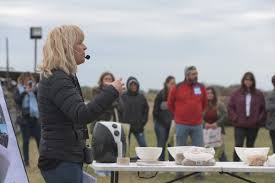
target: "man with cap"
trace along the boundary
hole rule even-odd
[[[146,124],[148,120],[149,105],[144,95],[139,91],[140,85],[138,81],[135,77],[130,77],[127,81],[127,91],[123,94],[122,94],[121,98],[123,105],[124,110],[123,111],[121,115],[122,121],[123,122],[128,123],[130,124],[129,143],[129,147],[130,145],[130,140],[131,134],[133,134],[138,142],[139,146],[144,147],[148,146],[147,145],[145,140],[144,131],[144,127]]]
[[[203,128],[202,124],[203,118],[203,112],[207,104],[207,100],[206,89],[202,84],[198,82],[198,74],[197,70],[195,66],[190,66],[185,69],[185,80],[173,87],[169,93],[168,100],[168,106],[169,110],[173,113],[176,126],[176,146],[187,146],[187,140],[190,135],[192,141],[192,145],[197,146],[204,146],[203,137]]]

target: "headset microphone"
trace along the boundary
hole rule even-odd
[[[84,58],[88,60],[90,59],[90,55],[86,55]]]

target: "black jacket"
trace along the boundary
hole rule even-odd
[[[156,122],[163,126],[164,127],[170,129],[171,123],[173,119],[173,115],[172,114],[169,110],[167,106],[167,102],[164,98],[164,90],[161,90],[157,95],[154,102],[153,116],[154,122]]]
[[[121,101],[122,100],[117,99],[109,106],[108,107],[95,121],[92,122],[95,122],[90,125],[90,131],[92,135],[93,131],[96,122],[101,121],[109,121],[120,122],[120,114],[123,110],[123,105]],[[97,87],[92,90],[92,100],[96,98],[102,91],[103,93],[104,88],[98,87]],[[117,115],[116,116],[115,110],[117,111]]]
[[[85,145],[85,141],[88,137],[86,124],[97,119],[107,107],[111,105],[114,100],[118,97],[118,93],[113,86],[110,86],[105,89],[91,102],[86,105],[84,102],[79,84],[75,76],[70,76],[61,70],[55,70],[51,76],[47,78],[42,78],[38,87],[38,103],[40,112],[41,128],[42,132],[39,150],[40,150],[40,156],[44,158],[68,161],[73,162],[83,162],[83,152]]]
[[[130,125],[130,131],[133,132],[143,132],[144,128],[148,120],[149,105],[148,104],[146,99],[144,95],[139,92],[133,93],[129,91],[129,87],[132,81],[139,85],[138,81],[134,77],[130,77],[127,82],[128,91],[124,93],[121,97],[122,103],[123,103],[122,122],[129,123]]]

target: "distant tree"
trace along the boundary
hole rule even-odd
[[[156,96],[159,91],[160,90],[153,89],[149,89],[147,93],[147,98],[149,102],[153,102]]]
[[[92,96],[92,88],[87,86],[83,86],[82,88],[81,86],[82,93],[85,101],[87,101],[91,100]]]

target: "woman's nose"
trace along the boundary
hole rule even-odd
[[[87,48],[85,44],[83,44],[84,46],[84,48],[82,49],[86,50]]]

